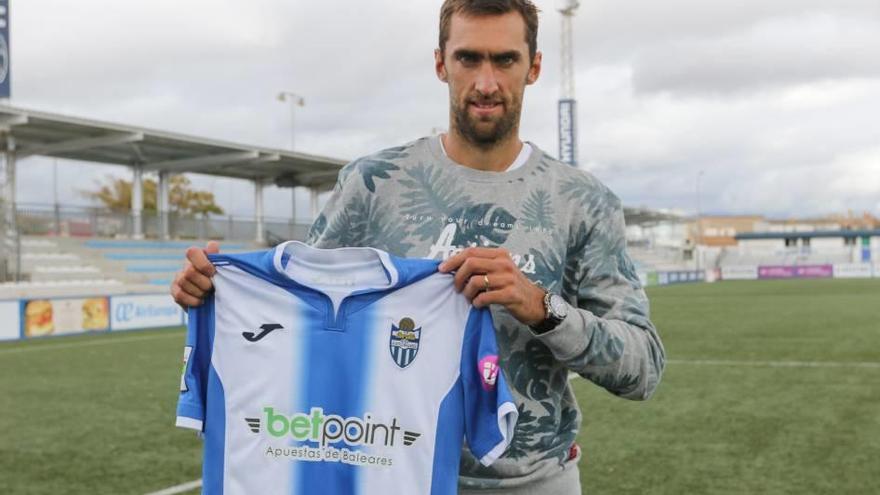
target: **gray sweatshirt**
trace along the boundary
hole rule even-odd
[[[343,167],[328,203],[309,230],[308,243],[317,247],[369,246],[400,256],[444,259],[469,246],[502,247],[509,251],[515,264],[529,279],[562,296],[570,305],[568,317],[554,330],[537,336],[499,304],[490,307],[498,334],[499,360],[519,409],[519,419],[509,450],[490,467],[482,467],[466,448],[462,455],[460,486],[471,488],[516,486],[557,474],[569,458],[582,418],[567,376],[572,371],[624,399],[643,400],[651,396],[659,383],[666,358],[657,332],[649,318],[649,304],[626,250],[623,211],[619,199],[591,174],[561,163],[534,146],[526,164],[507,172],[484,172],[452,162],[442,150],[438,137],[429,137],[356,160]]]

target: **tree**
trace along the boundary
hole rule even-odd
[[[207,216],[211,214],[223,214],[224,210],[215,203],[214,193],[207,191],[192,190],[191,182],[185,175],[169,175],[169,210],[185,216]],[[132,181],[123,179],[108,175],[103,183],[98,182],[98,191],[81,191],[84,196],[99,201],[107,208],[115,212],[127,212],[131,210],[132,192]],[[156,180],[146,177],[143,181],[143,209],[147,212],[156,212],[158,201],[157,195],[158,185]]]

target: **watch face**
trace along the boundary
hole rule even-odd
[[[555,294],[551,296],[549,301],[552,312],[560,318],[564,318],[567,314],[567,306],[564,300],[559,296]]]

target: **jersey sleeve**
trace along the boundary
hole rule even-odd
[[[196,430],[202,433],[205,414],[206,395],[208,378],[210,366],[214,319],[213,302],[213,295],[209,295],[201,306],[193,308],[189,308],[186,340],[183,355],[183,365],[180,383],[180,394],[178,400],[176,426]]]
[[[518,416],[518,412],[498,362],[497,349],[494,326],[491,314],[488,308],[472,308],[469,315],[463,344],[461,364],[461,373],[464,390],[465,424],[466,440],[470,450],[483,465],[487,466],[493,463],[507,448],[512,438]]]

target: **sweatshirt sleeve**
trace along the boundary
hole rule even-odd
[[[665,352],[657,331],[649,316],[649,302],[626,249],[624,215],[620,200],[605,189],[604,209],[589,228],[587,219],[580,222],[580,228],[573,228],[571,244],[580,246],[572,255],[577,256],[576,307],[570,307],[566,319],[551,331],[536,335],[549,348],[556,358],[570,369],[616,395],[633,400],[645,400],[652,396],[660,381],[665,364]]]
[[[345,247],[342,243],[346,241],[343,235],[341,223],[345,222],[350,214],[348,207],[353,201],[356,185],[349,181],[357,162],[350,162],[340,170],[335,184],[330,196],[319,214],[313,222],[308,231],[306,242],[310,246],[328,249],[332,248]]]

